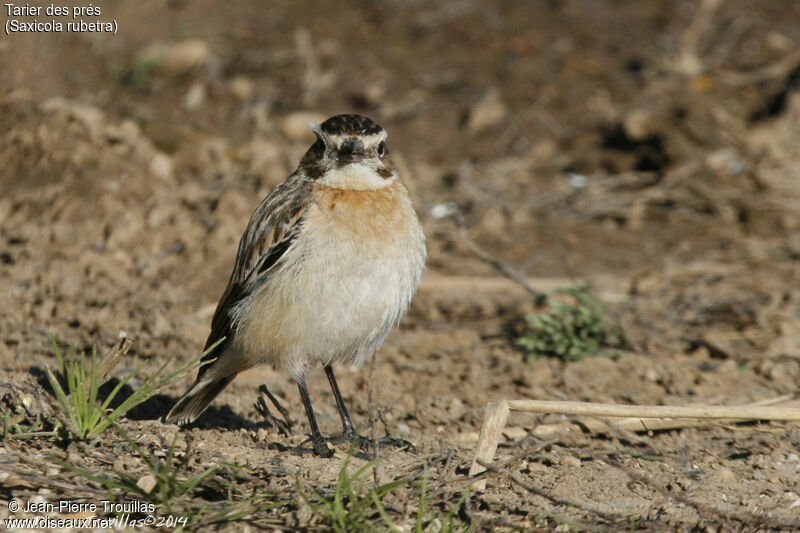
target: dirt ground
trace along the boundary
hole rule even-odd
[[[417,454],[385,450],[375,476],[379,482],[427,478],[432,516],[457,508],[455,530],[800,530],[800,433],[797,423],[729,424],[635,435],[615,428],[593,434],[557,415],[512,414],[495,460],[506,464],[458,509],[487,401],[524,398],[669,405],[740,405],[797,393],[800,365],[800,10],[798,2],[553,0],[538,2],[462,1],[250,2],[122,1],[103,4],[100,20],[116,19],[119,33],[14,34],[0,38],[0,407],[9,419],[60,416],[43,371],[56,365],[51,336],[62,346],[108,353],[122,330],[136,341],[132,352],[113,372],[119,379],[144,362],[143,379],[173,355],[178,365],[201,352],[215,306],[230,273],[239,237],[257,202],[290,173],[313,138],[305,123],[343,112],[365,113],[384,125],[428,237],[428,271],[408,315],[378,352],[371,386],[368,370],[338,369],[339,383],[362,433],[403,437],[417,445]],[[191,378],[173,384],[120,422],[139,445],[162,454],[176,433],[179,453],[191,446],[188,474],[218,464],[245,465],[210,477],[180,509],[198,515],[258,495],[275,506],[207,528],[324,529],[328,526],[302,498],[334,486],[348,448],[340,445],[333,460],[296,453],[309,431],[296,388],[286,373],[262,367],[239,376],[196,424],[185,430],[159,422]],[[631,347],[619,355],[566,362],[547,358],[527,362],[516,344],[522,316],[535,310],[530,296],[473,253],[456,224],[481,248],[547,288],[587,281],[610,304],[609,315],[623,330]],[[127,441],[110,430],[96,447],[62,437],[0,440],[0,500],[99,499],[105,490],[54,462],[51,453],[102,477],[117,469],[137,478],[147,472]],[[289,410],[292,432],[284,437],[257,412],[258,386],[264,382]],[[395,524],[413,530],[421,496],[417,485],[388,495],[388,511]],[[322,372],[313,373],[308,384],[325,433],[339,430],[335,405]],[[541,424],[560,424],[569,430],[541,437]]]

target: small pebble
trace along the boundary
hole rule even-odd
[[[570,455],[565,455],[560,461],[562,465],[567,466],[578,467],[582,465],[580,459]]]
[[[157,483],[155,477],[152,475],[148,474],[143,476],[137,481],[136,485],[145,492],[149,494],[155,487]]]

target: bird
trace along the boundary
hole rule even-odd
[[[386,145],[387,131],[365,115],[343,114],[330,117],[320,124],[308,123],[316,138],[291,175],[271,191],[256,208],[242,236],[231,277],[213,315],[210,332],[196,380],[164,418],[167,423],[187,424],[195,420],[239,372],[263,363],[288,372],[297,384],[311,431],[310,438],[315,454],[330,457],[333,453],[319,429],[306,384],[306,374],[313,368],[322,366],[330,384],[342,424],[341,442],[358,436],[338,386],[332,364],[347,364],[356,369],[369,360],[407,311],[421,279],[426,261],[425,235],[407,189]]]

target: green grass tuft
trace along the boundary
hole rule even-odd
[[[371,484],[366,474],[374,468],[381,459],[376,459],[367,463],[351,475],[347,470],[352,456],[348,456],[341,467],[336,486],[331,492],[315,488],[311,499],[304,498],[314,514],[318,516],[325,529],[339,533],[355,532],[402,531],[410,531],[409,527],[401,527],[390,517],[383,499],[389,494],[402,489],[417,489],[421,492],[412,528],[415,533],[425,533],[429,532],[446,533],[457,531],[474,531],[474,525],[461,523],[457,518],[457,514],[469,495],[469,489],[465,490],[458,502],[450,508],[444,517],[440,518],[438,513],[427,511],[433,506],[429,498],[427,466],[420,481],[399,480],[377,486]],[[304,496],[303,487],[298,487],[298,492]]]
[[[72,472],[105,488],[108,492],[110,500],[116,502],[137,499],[147,501],[155,505],[161,514],[169,514],[178,530],[189,529],[245,520],[264,526],[274,526],[278,524],[258,515],[287,505],[287,501],[261,491],[244,498],[237,494],[234,483],[228,486],[228,500],[197,505],[196,491],[207,491],[220,484],[220,478],[236,477],[236,470],[247,470],[247,467],[228,463],[220,463],[193,473],[188,472],[191,451],[188,447],[180,458],[176,452],[177,433],[163,458],[157,457],[155,453],[146,450],[132,439],[120,426],[113,422],[108,422],[128,444],[145,465],[147,473],[153,477],[154,483],[151,489],[147,490],[139,485],[139,481],[131,475],[115,470],[110,473],[100,473],[78,467],[53,454],[49,458]],[[210,483],[212,476],[218,476]]]
[[[585,356],[597,354],[601,349],[608,348],[622,349],[626,345],[620,328],[609,326],[605,319],[605,305],[589,287],[579,286],[556,291],[556,294],[565,294],[571,296],[575,303],[566,303],[550,299],[550,311],[526,316],[527,330],[517,342],[518,346],[525,351],[527,360],[543,357],[555,357],[565,360],[579,360]]]
[[[65,468],[87,479],[105,487],[113,500],[122,495],[139,497],[163,508],[170,513],[174,512],[173,502],[177,499],[191,494],[197,486],[219,469],[221,465],[215,465],[195,475],[184,478],[182,472],[186,467],[191,454],[187,451],[180,460],[175,455],[176,434],[163,460],[146,451],[140,446],[121,428],[111,420],[107,425],[112,425],[119,434],[129,444],[144,463],[155,480],[155,486],[148,491],[138,485],[136,479],[122,472],[115,470],[111,476],[99,476],[72,464],[51,453],[51,458]]]
[[[0,413],[0,420],[3,426],[0,436],[0,440],[13,439],[54,438],[58,437],[63,428],[59,421],[52,422],[39,416],[28,425],[23,424],[22,421],[15,420],[15,416],[9,413]]]
[[[76,355],[74,348],[70,349],[69,356],[65,359],[53,338],[54,352],[59,363],[62,377],[66,384],[66,391],[60,382],[48,368],[47,377],[59,403],[68,420],[68,428],[78,439],[85,440],[98,436],[111,424],[126,413],[152,396],[169,382],[197,368],[200,358],[194,360],[169,373],[164,372],[172,358],[168,359],[155,373],[147,379],[129,396],[113,409],[109,407],[123,387],[140,372],[145,362],[123,378],[106,397],[102,403],[98,401],[99,382],[96,347],[92,347],[91,358],[87,361],[85,354]]]
[[[408,484],[404,481],[396,481],[376,487],[368,487],[369,481],[366,475],[381,459],[377,459],[365,464],[352,475],[346,471],[352,456],[348,456],[341,467],[335,489],[331,493],[315,488],[312,496],[307,502],[311,508],[331,530],[338,533],[392,530],[396,528],[389,518],[382,502],[386,495]]]
[[[163,62],[163,58],[159,56],[145,55],[140,54],[135,57],[129,70],[123,80],[123,82],[138,89],[145,90],[149,89],[151,85],[151,74],[159,69]]]

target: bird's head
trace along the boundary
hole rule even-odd
[[[354,114],[335,115],[319,125],[309,124],[318,139],[308,150],[301,161],[299,170],[307,177],[329,187],[352,190],[375,190],[385,187],[398,178],[397,170],[386,147],[387,132],[368,117]]]

